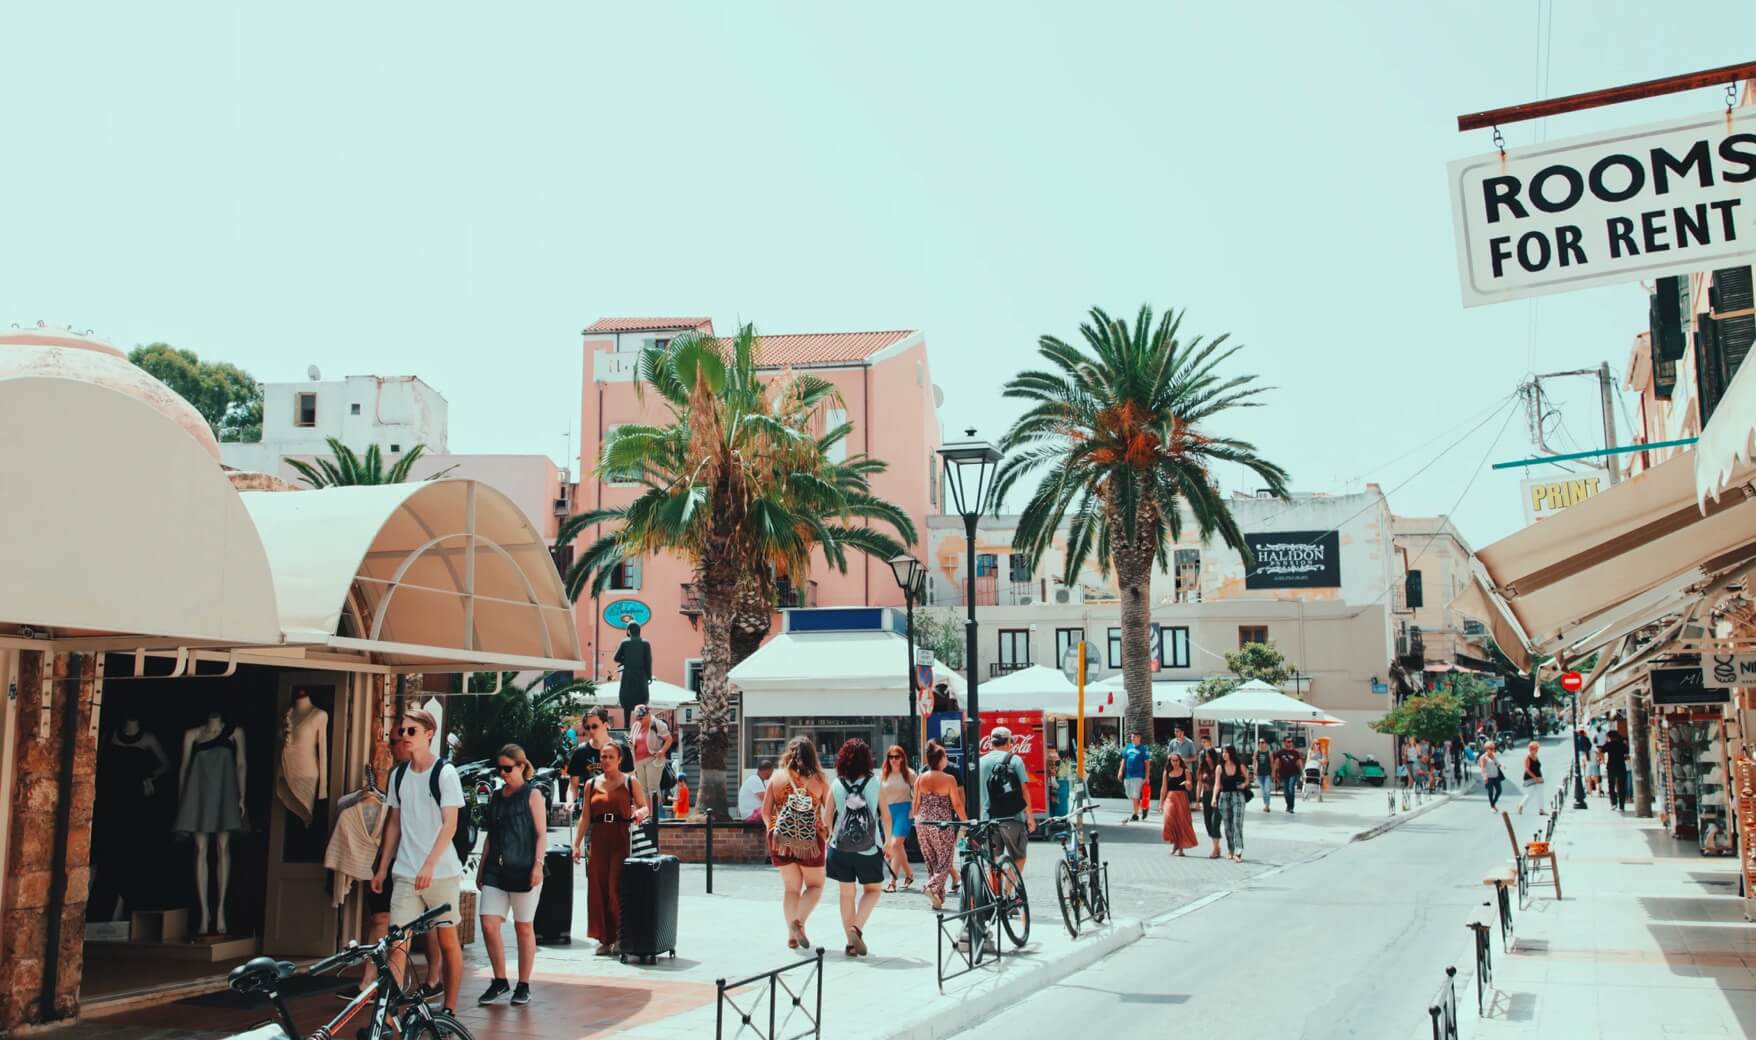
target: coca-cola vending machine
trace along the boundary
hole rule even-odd
[[[1043,732],[1044,714],[1041,710],[982,713],[980,751],[984,755],[991,750],[990,734],[995,727],[1004,726],[1013,734],[1012,750],[1025,764],[1028,776],[1027,795],[1032,812],[1040,815],[1047,812],[1046,759],[1046,740]]]

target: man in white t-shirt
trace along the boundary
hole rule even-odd
[[[749,820],[759,815],[762,802],[775,767],[775,761],[765,758],[760,761],[756,770],[744,782],[740,789],[738,799],[738,816],[740,820]]]
[[[411,708],[400,718],[398,736],[411,741],[410,762],[392,771],[387,800],[389,810],[372,890],[380,893],[388,876],[394,878],[390,916],[392,923],[403,926],[433,908],[447,904],[451,909],[431,934],[437,935],[444,962],[443,1009],[453,1014],[462,978],[462,950],[456,933],[462,867],[452,843],[465,798],[456,768],[434,756],[430,745],[438,723],[428,711]],[[405,950],[393,950],[390,963],[399,980],[404,974]],[[438,798],[434,797],[432,779],[437,768]]]

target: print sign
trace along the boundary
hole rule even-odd
[[[1599,469],[1591,469],[1582,473],[1565,475],[1564,479],[1528,479],[1521,482],[1524,513],[1527,525],[1554,515],[1566,508],[1591,498],[1609,487],[1607,471]]]
[[[1341,586],[1339,533],[1335,531],[1289,531],[1263,534],[1245,534],[1245,541],[1254,559],[1247,562],[1245,586],[1250,589],[1314,588]]]
[[[1703,652],[1701,670],[1703,686],[1710,689],[1756,688],[1756,654],[1707,653]]]
[[[1448,172],[1463,304],[1471,306],[1750,262],[1756,241],[1756,109],[1744,109],[1506,150],[1450,162]]]

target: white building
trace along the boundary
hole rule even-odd
[[[376,444],[389,462],[420,443],[431,454],[447,452],[448,406],[442,395],[415,376],[368,376],[349,376],[342,380],[263,383],[263,423],[260,443],[222,443],[222,462],[236,469],[280,474],[284,457],[328,456],[328,438],[332,437],[359,453]]]

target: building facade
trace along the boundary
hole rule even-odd
[[[1432,676],[1459,670],[1486,673],[1498,671],[1490,657],[1488,633],[1483,619],[1469,616],[1451,606],[1473,581],[1470,563],[1475,553],[1448,517],[1397,517],[1393,518],[1393,541],[1406,576],[1403,586],[1392,591],[1391,601],[1398,643],[1406,649],[1410,664]]]
[[[389,461],[418,444],[431,453],[447,452],[448,406],[442,395],[415,376],[383,376],[361,375],[340,380],[264,383],[262,441],[253,443],[226,443],[221,446],[222,462],[236,469],[279,474],[284,457],[328,456],[328,439],[334,438],[360,454],[375,444]]]

